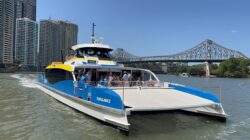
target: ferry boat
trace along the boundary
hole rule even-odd
[[[108,45],[103,44],[96,40],[92,43],[88,44],[79,44],[71,47],[76,52],[75,56],[67,59],[64,63],[60,62],[54,62],[46,67],[44,74],[38,77],[38,87],[46,93],[61,102],[77,110],[104,122],[115,126],[123,130],[129,131],[130,124],[128,121],[127,116],[134,112],[160,111],[177,110],[183,110],[191,112],[199,113],[221,118],[226,119],[226,114],[219,99],[214,94],[204,91],[183,85],[160,81],[154,73],[146,69],[127,67],[114,61],[110,54],[112,48]]]

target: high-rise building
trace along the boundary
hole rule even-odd
[[[39,45],[39,67],[43,67],[49,64],[54,61],[64,61],[67,56],[72,54],[71,46],[78,44],[77,43],[78,27],[79,26],[68,21],[52,20],[41,20],[40,23]]]
[[[29,67],[36,67],[37,65],[37,60],[38,42],[38,24],[34,21],[30,19],[26,18],[20,18],[16,20],[16,33],[15,48],[16,54],[15,58],[23,65]]]
[[[27,18],[32,19],[30,20],[36,21],[36,0],[17,0],[16,7],[16,17],[17,19],[26,17]]]
[[[19,24],[24,22],[20,19],[23,18],[28,18],[30,23],[32,23],[36,21],[36,0],[15,0],[15,13],[16,23],[14,24]],[[19,46],[13,46],[13,59],[20,62],[22,62],[24,65],[24,62],[32,61],[31,60],[18,60],[19,59],[15,56],[19,56],[16,51],[21,50],[17,48],[15,48]],[[27,31],[33,31],[33,27],[31,26],[26,26],[26,28],[31,28],[25,30],[15,29],[14,36],[15,37],[20,37],[16,35],[16,32],[19,32],[19,34],[25,34],[26,30]],[[29,36],[31,35],[25,37],[26,40],[35,40],[33,39],[37,37],[37,35],[33,36]],[[16,43],[15,41],[18,40],[20,40],[20,38],[15,38],[14,41],[14,44],[20,44],[19,43],[21,42]],[[33,47],[29,49],[31,49],[35,47],[37,47],[37,45],[35,46],[25,46],[28,47]],[[24,33],[21,33],[21,31],[25,31]],[[25,23],[27,23],[27,20],[25,20]],[[30,21],[31,19],[33,22]],[[17,27],[19,26],[14,26]],[[17,23],[18,22],[20,23]]]
[[[0,63],[3,63],[8,64],[13,63],[13,44],[14,36],[15,18],[15,0],[0,0]]]

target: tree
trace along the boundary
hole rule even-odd
[[[222,77],[238,77],[236,78],[248,77],[249,73],[250,60],[249,59],[239,58],[231,58],[227,60],[222,62],[219,66],[218,71],[218,75]]]

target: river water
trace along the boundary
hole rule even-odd
[[[92,118],[74,110],[57,101],[51,97],[36,88],[35,81],[37,75],[33,74],[0,74],[0,140],[15,139],[49,140],[66,139],[83,139],[90,140],[94,139],[109,140],[129,140],[133,139],[144,140],[156,140],[160,139],[181,140],[181,139],[190,140],[200,139],[205,140],[221,139],[230,140],[246,140],[250,139],[250,79],[204,78],[184,78],[175,76],[163,75],[157,75],[160,79],[165,81],[183,84],[215,92],[221,97],[224,108],[226,112],[229,116],[227,122],[221,122],[215,119],[197,115],[175,111],[169,112],[157,113],[137,114],[129,118],[131,125],[130,134],[126,135],[118,130]]]

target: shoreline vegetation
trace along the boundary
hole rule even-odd
[[[213,76],[217,77],[234,78],[250,78],[250,59],[238,58],[231,58],[229,59],[224,61],[219,64],[211,64],[210,67],[210,74]],[[198,64],[200,65],[184,66],[177,66],[175,73],[176,74],[178,75],[182,73],[188,73],[193,76],[204,76],[205,74],[205,68],[204,64]]]
[[[231,58],[229,59],[224,61],[219,64],[210,64],[210,73],[212,77],[216,77],[235,78],[250,78],[250,59],[238,58]],[[185,65],[175,65],[169,66],[167,72],[164,72],[159,64],[155,63],[149,63],[145,64],[141,63],[142,64],[130,64],[125,66],[138,67],[148,69],[158,74],[170,74],[179,75],[183,73],[187,73],[191,75],[192,76],[204,77],[206,74],[205,70],[205,66],[204,64],[192,65],[191,66]]]

